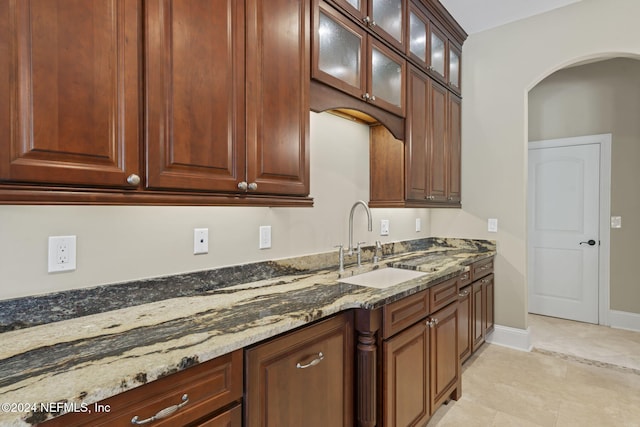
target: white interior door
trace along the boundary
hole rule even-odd
[[[529,149],[528,224],[528,267],[529,312],[598,324],[599,319],[599,276],[600,168],[600,144],[586,144],[547,148]]]

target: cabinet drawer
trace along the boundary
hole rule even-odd
[[[473,273],[472,278],[474,281],[487,275],[493,272],[493,258],[482,261],[477,262],[472,265],[472,269]]]
[[[353,390],[354,380],[353,371],[354,355],[353,328],[353,312],[349,311],[307,327],[286,334],[246,350],[245,354],[246,368],[244,422],[246,427],[317,426],[347,427],[353,424]]]
[[[429,313],[432,313],[444,307],[458,299],[458,277],[456,277],[434,286],[429,289]]]
[[[404,298],[400,300],[384,306],[383,311],[383,339],[390,337],[412,325],[416,322],[426,317],[429,313],[429,290],[425,290],[415,294]]]
[[[136,416],[142,421],[153,416],[163,409],[183,403],[183,396],[188,395],[188,402],[173,414],[165,418],[154,421],[152,426],[186,425],[206,416],[242,397],[242,349],[165,377],[134,389],[104,400],[99,404],[109,408],[110,412],[74,413],[55,418],[44,424],[48,426],[110,426],[132,426],[132,418]],[[88,405],[93,410],[94,404]]]
[[[460,274],[459,279],[458,285],[458,289],[461,289],[466,286],[472,283],[473,279],[472,272],[472,268],[468,266],[468,270],[467,270]]]

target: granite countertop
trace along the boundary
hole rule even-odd
[[[374,309],[458,275],[472,263],[496,255],[495,243],[483,240],[446,239],[429,239],[387,244],[383,248],[384,257],[378,265],[371,263],[371,248],[365,250],[362,267],[346,268],[345,275],[356,274],[376,268],[392,266],[429,272],[422,277],[385,289],[368,288],[339,282],[336,253],[301,257],[152,280],[147,283],[134,283],[2,302],[0,365],[0,404],[63,402],[90,404],[191,366],[269,338],[347,309],[356,308]],[[53,415],[27,411],[13,412],[3,405],[0,409],[0,425],[28,425],[43,421]],[[136,292],[152,299],[132,298]]]

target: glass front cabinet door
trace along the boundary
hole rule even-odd
[[[366,35],[364,31],[325,3],[320,1],[315,9],[314,24],[312,77],[353,96],[360,97],[367,91],[366,82]]]
[[[424,68],[428,67],[429,60],[428,53],[428,47],[429,21],[421,11],[412,3],[409,10],[408,27],[408,44],[406,52],[408,56]]]
[[[368,101],[377,106],[400,116],[405,116],[405,96],[406,62],[403,58],[372,38],[370,38],[369,47],[369,56],[370,76],[368,96],[369,95]]]
[[[405,26],[404,20],[407,4],[407,0],[370,0],[369,11],[371,20],[367,22],[369,28],[402,51],[404,51],[406,46],[404,30]]]
[[[455,92],[459,94],[461,93],[461,50],[455,46],[450,42],[449,45],[449,80],[448,82],[451,89]]]
[[[447,83],[447,44],[448,44],[446,36],[431,24],[430,29],[430,60],[428,69],[430,70],[432,74],[444,83]]]

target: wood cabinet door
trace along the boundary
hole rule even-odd
[[[486,324],[486,317],[485,312],[486,308],[485,301],[482,290],[482,285],[481,281],[475,281],[472,286],[472,314],[473,318],[472,325],[472,352],[474,352],[484,343]]]
[[[429,389],[430,385],[429,376],[429,329],[423,320],[383,343],[383,386],[383,421],[382,425],[391,427],[422,426],[431,415]]]
[[[406,109],[406,60],[396,53],[372,37],[367,37],[367,67],[368,73],[367,92],[370,98],[366,98],[370,103],[378,107],[386,110],[404,118]]]
[[[312,77],[348,94],[361,100],[363,94],[367,91],[366,54],[366,34],[364,30],[322,0],[314,0],[313,28],[314,28],[312,39],[313,50],[312,59]]]
[[[407,106],[409,113],[406,118],[405,144],[406,166],[405,184],[406,188],[405,199],[424,202],[427,196],[428,180],[427,176],[428,172],[426,167],[428,155],[427,148],[427,142],[429,130],[428,102],[430,81],[429,77],[414,67],[410,67],[408,75]]]
[[[486,334],[494,330],[494,287],[494,276],[492,273],[491,275],[481,280],[483,288],[484,299],[485,309],[484,324],[485,330],[485,338]]]
[[[197,424],[197,427],[242,427],[242,409],[241,405],[238,405],[206,421]]]
[[[446,202],[447,186],[447,163],[448,159],[447,150],[447,117],[448,103],[447,105],[448,92],[444,87],[430,79],[429,101],[428,106],[429,111],[428,156],[428,183],[427,200],[435,202]]]
[[[394,46],[402,52],[406,50],[406,27],[407,5],[407,0],[369,0],[369,28],[375,33]]]
[[[346,312],[311,326],[287,334],[245,351],[246,380],[245,385],[245,422],[247,427],[304,426],[308,427],[353,426],[354,377],[353,373],[354,355],[353,326],[353,312]]]
[[[447,193],[447,202],[453,204],[459,204],[461,200],[461,99],[452,94],[448,94],[449,104],[449,114],[447,138],[448,166],[447,174],[448,178]]]
[[[246,66],[246,107],[247,183],[258,185],[253,192],[305,196],[309,194],[309,109],[310,61],[310,2],[295,0],[248,0],[246,4],[247,39]]]
[[[430,332],[431,355],[430,360],[430,372],[431,388],[430,392],[432,409],[438,408],[442,403],[448,399],[451,393],[459,383],[460,367],[457,330],[458,320],[458,302],[451,304],[435,313],[431,315],[432,325]]]
[[[472,308],[471,287],[470,285],[460,290],[458,304],[458,351],[461,363],[465,361],[471,354],[471,349],[472,317]]]
[[[131,174],[139,174],[138,138],[139,134],[139,102],[140,2],[121,0],[14,0],[0,2],[0,66],[4,77],[0,79],[0,91],[3,95],[0,110],[0,132],[5,140],[0,151],[0,180],[102,187],[130,187],[126,178]]]
[[[237,191],[237,184],[245,179],[244,96],[244,2],[221,0],[148,0],[145,9],[145,57],[146,61],[145,76],[146,87],[145,142],[147,157],[147,187],[152,188],[200,190]]]

